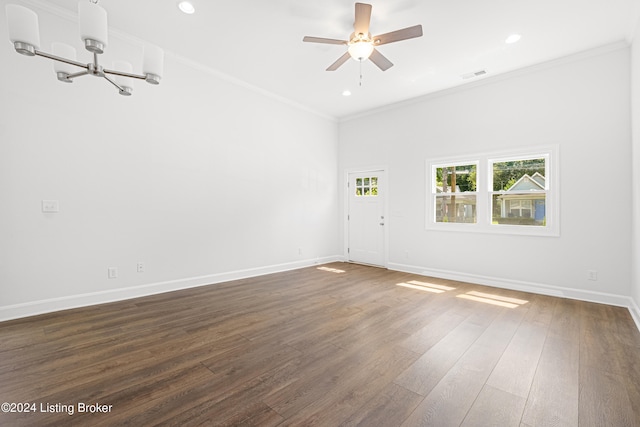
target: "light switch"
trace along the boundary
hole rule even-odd
[[[45,213],[58,213],[59,211],[59,201],[57,200],[42,200],[42,212]]]

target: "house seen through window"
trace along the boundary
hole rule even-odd
[[[545,176],[546,164],[546,158],[492,162],[492,196],[491,200],[492,212],[492,224],[543,226],[546,222],[546,200],[547,184]]]

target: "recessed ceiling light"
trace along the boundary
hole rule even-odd
[[[342,95],[346,97],[351,96],[352,93],[350,92],[352,91],[346,90],[344,91],[343,91]]]
[[[521,38],[521,35],[519,34],[510,34],[512,35],[508,36],[504,43],[511,44],[518,42]]]
[[[181,1],[178,5],[179,9],[183,12],[187,14],[192,14],[195,12],[195,8],[192,3],[191,3],[187,1]]]

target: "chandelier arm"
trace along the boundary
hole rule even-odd
[[[56,61],[65,63],[89,70],[88,69],[88,68],[87,64],[86,64],[65,58],[44,52],[42,51],[36,50],[34,51],[35,55],[47,58]]]
[[[89,71],[84,71],[80,72],[68,75],[68,76],[65,77],[70,80],[75,78],[78,77],[79,77],[90,74],[89,73]]]
[[[120,91],[124,91],[124,88],[119,85],[114,81],[107,76],[105,75],[102,76],[110,83],[114,86]]]
[[[111,70],[105,69],[103,71],[105,74],[109,74],[119,76],[133,78],[143,80],[144,80],[148,77],[146,75],[142,75],[123,72],[115,70]]]

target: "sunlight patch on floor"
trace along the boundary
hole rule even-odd
[[[334,268],[328,267],[317,267],[318,270],[330,272],[337,273],[344,273],[347,271]]]
[[[446,291],[455,290],[456,288],[448,286],[431,283],[427,282],[423,282],[415,280],[414,280],[407,282],[410,284],[437,289],[440,289]]]
[[[398,283],[397,286],[399,286],[419,290],[427,292],[438,293],[443,293],[447,291],[454,290],[455,288],[447,286],[412,280],[413,281]]]
[[[464,294],[457,295],[456,297],[470,300],[504,307],[511,308],[515,308],[527,303],[529,301],[510,297],[506,297],[494,294],[485,293],[476,291],[470,291]]]

